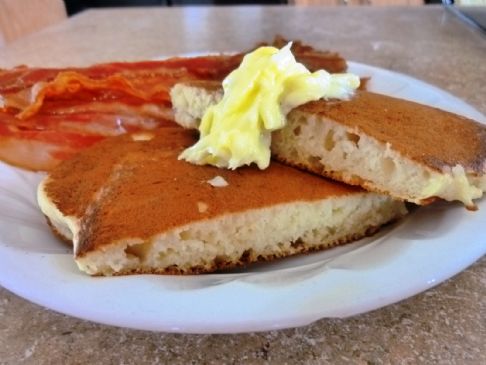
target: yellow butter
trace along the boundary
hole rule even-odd
[[[426,185],[423,189],[421,195],[422,199],[435,196],[440,197],[448,201],[458,200],[468,207],[475,207],[473,200],[482,197],[484,189],[486,191],[486,179],[479,177],[468,176],[462,166],[456,165],[448,171],[444,171],[441,173],[433,173],[431,177],[428,180]]]
[[[262,47],[245,56],[239,68],[233,71],[223,82],[224,95],[221,101],[208,109],[203,117],[199,129],[201,138],[195,145],[183,151],[179,158],[198,165],[210,164],[222,168],[236,169],[241,166],[256,163],[261,170],[269,166],[270,158],[271,132],[284,127],[286,123],[286,114],[294,108],[305,103],[322,98],[348,99],[360,83],[359,77],[352,74],[330,74],[323,70],[312,73],[303,65],[296,61],[290,50],[291,42],[280,50],[273,47]]]

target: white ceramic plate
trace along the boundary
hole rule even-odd
[[[53,310],[77,317],[106,324],[147,330],[194,333],[226,333],[268,330],[305,325],[323,317],[346,317],[388,305],[434,286],[464,269],[486,253],[486,235],[480,233],[486,221],[486,199],[479,202],[480,211],[470,212],[458,204],[437,204],[417,210],[399,224],[389,227],[375,236],[356,243],[319,253],[254,266],[247,270],[232,273],[183,277],[150,275],[107,278],[92,278],[79,272],[67,248],[53,237],[36,205],[35,188],[42,175],[22,171],[0,163],[0,284],[18,295]],[[484,123],[486,118],[472,107],[442,90],[412,78],[386,70],[351,62],[349,70],[362,76],[371,76],[370,89],[375,91],[432,105],[474,118]]]

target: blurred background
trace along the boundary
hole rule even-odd
[[[208,6],[257,5],[265,5],[272,6],[277,5],[300,6],[314,5],[331,6],[420,6],[435,4],[443,4],[447,10],[453,13],[469,24],[486,32],[486,0],[268,0],[264,1],[244,0],[232,0],[228,1],[214,0],[0,0],[0,47],[1,47],[20,38],[62,21],[68,17],[88,9],[114,7],[152,6],[156,7],[187,6]],[[459,11],[455,8],[459,4]]]

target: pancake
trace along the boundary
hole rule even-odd
[[[186,274],[209,272],[325,248],[351,241],[375,232],[383,224],[403,216],[406,212],[404,205],[383,194],[371,193],[321,178],[275,162],[263,172],[252,166],[232,171],[206,166],[195,166],[177,159],[180,152],[197,140],[194,132],[178,128],[164,128],[157,131],[125,135],[106,140],[62,163],[50,172],[40,185],[38,191],[39,206],[58,235],[73,242],[74,257],[80,269],[92,275],[114,275],[139,273]]]
[[[419,204],[426,204],[438,198],[450,201],[459,200],[471,209],[476,208],[473,200],[481,197],[486,189],[486,126],[458,115],[420,104],[366,91],[358,91],[350,101],[319,100],[302,105],[289,113],[286,127],[273,133],[271,149],[274,158],[286,164],[300,168],[353,185],[358,185],[368,190],[387,193],[395,198]],[[193,84],[177,84],[170,92],[177,122],[187,128],[197,128],[199,120],[209,105],[208,100],[219,101],[222,92],[215,87],[215,83],[197,83]]]

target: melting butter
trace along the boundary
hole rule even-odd
[[[233,71],[223,82],[224,95],[222,101],[206,110],[199,127],[200,139],[196,144],[184,151],[178,158],[199,165],[209,164],[222,168],[236,169],[241,166],[256,163],[261,170],[267,168],[270,162],[271,132],[282,128],[286,125],[286,114],[294,108],[307,102],[324,98],[348,99],[359,86],[360,81],[358,76],[351,74],[330,74],[323,70],[312,73],[302,64],[298,63],[291,52],[289,43],[280,50],[273,47],[261,47],[245,56],[239,68]]]

